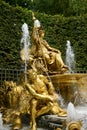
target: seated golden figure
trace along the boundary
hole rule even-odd
[[[47,80],[47,78],[45,76],[41,75],[36,75],[38,74],[34,71],[30,70],[29,69],[27,77],[28,76],[29,76],[28,81],[29,82],[25,85],[27,90],[29,91],[29,94],[30,92],[32,96],[30,106],[30,107],[31,123],[30,123],[32,130],[36,130],[36,120],[35,122],[36,117],[38,117],[39,116],[47,113],[52,114],[57,114],[59,116],[66,116],[66,111],[61,108],[60,107],[58,104],[57,99],[57,95],[54,90],[54,88],[51,82]]]
[[[33,45],[31,49],[31,55],[32,55],[36,58],[40,57],[41,58],[42,58],[45,64],[45,66],[48,70],[48,72],[51,72],[64,73],[68,71],[68,66],[65,65],[61,57],[61,52],[58,50],[50,46],[49,45],[46,41],[47,40],[42,39],[44,38],[44,32],[42,28],[42,27],[37,28],[35,27],[34,26],[32,36],[34,44]],[[35,35],[35,31],[37,31],[37,36]]]
[[[28,62],[27,60],[28,66],[32,65],[31,64],[31,60],[32,58],[32,63],[34,68],[36,68],[38,72],[39,72],[41,69],[43,73],[45,71],[48,72],[50,74],[56,74],[60,73],[58,74],[69,72],[69,69],[67,65],[65,65],[63,61],[61,56],[61,52],[58,50],[50,46],[44,38],[44,31],[40,25],[38,26],[36,26],[34,25],[32,33],[32,39],[33,43],[31,47],[32,48],[28,48],[29,56],[30,57]],[[24,63],[25,58],[24,60],[25,56],[24,58],[24,50],[22,49],[20,53],[21,53],[21,58]],[[35,24],[35,20],[36,22],[37,20],[34,16],[33,19]]]
[[[12,123],[13,127],[14,130],[15,128],[20,129],[22,127],[21,116],[21,115],[28,114],[30,115],[31,119],[30,125],[32,130],[36,130],[36,118],[42,115],[47,113],[50,114],[57,114],[59,116],[66,116],[66,111],[64,110],[59,106],[57,101],[58,97],[54,90],[54,88],[52,84],[47,78],[46,76],[42,75],[37,75],[37,72],[32,69],[31,69],[27,71],[27,83],[25,83],[23,76],[20,84],[20,81],[18,85],[15,82],[11,81],[5,81],[4,83],[4,87],[5,97],[7,101],[7,109],[4,110],[3,115],[3,122],[6,123]],[[13,119],[12,117],[13,114]],[[10,114],[9,112],[10,110]]]

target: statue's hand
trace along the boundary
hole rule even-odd
[[[32,19],[35,20],[36,19],[33,12],[32,13]]]
[[[35,96],[36,94],[35,90],[32,88],[32,85],[26,84],[25,83],[25,88],[30,92],[32,96]]]
[[[49,96],[48,97],[48,101],[49,99],[52,103],[53,102],[53,98]]]
[[[59,53],[60,51],[55,49],[54,52]]]

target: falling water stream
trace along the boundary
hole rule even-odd
[[[75,121],[81,121],[82,125],[82,126],[81,130],[87,130],[87,106],[82,106],[84,107],[80,106],[75,107],[71,102],[68,104],[67,111],[67,121],[66,119],[67,123],[67,127],[69,123]],[[67,130],[67,128],[65,129]]]

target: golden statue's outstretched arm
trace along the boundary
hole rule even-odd
[[[32,19],[35,20],[36,19],[34,15],[34,12],[32,12]]]
[[[50,51],[58,53],[61,53],[58,49],[51,47],[45,39],[44,42],[45,43],[43,43],[46,48]]]
[[[31,93],[31,95],[38,99],[47,100],[51,101],[52,103],[53,101],[53,99],[48,95],[43,95],[36,93],[36,91],[30,86],[32,85],[26,84],[25,86],[27,90]]]

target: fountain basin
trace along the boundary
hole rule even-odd
[[[51,79],[56,91],[61,94],[61,95],[66,103],[72,102],[73,103],[76,105],[77,105],[81,103],[87,103],[87,74],[76,73],[74,74],[61,74],[50,76]]]

